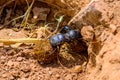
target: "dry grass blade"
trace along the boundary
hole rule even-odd
[[[22,15],[13,19],[7,23],[4,24],[3,27],[8,25],[12,22],[17,20],[21,18],[23,18],[23,20],[21,24],[21,26],[22,24],[24,29],[27,24],[28,19],[31,11],[31,9],[35,1],[36,0],[33,0],[30,6],[28,6],[28,8],[26,12],[25,11],[24,15]],[[13,1],[15,0],[11,0]],[[27,1],[26,0],[26,2],[27,2]]]
[[[24,13],[25,16],[21,24],[22,26],[23,24],[23,28],[25,28],[27,24],[28,19],[31,11],[31,9],[35,1],[36,0],[33,0],[30,6],[28,4],[28,8],[25,14]],[[27,0],[26,2],[28,3]]]
[[[23,38],[21,39],[0,39],[0,43],[3,43],[8,45],[18,43],[38,43],[44,41],[44,39],[40,39],[32,38]]]

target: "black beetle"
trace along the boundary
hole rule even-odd
[[[71,30],[73,29],[69,26],[65,26],[60,32],[61,33],[66,33],[70,31]]]
[[[64,34],[67,42],[72,41],[72,40],[81,38],[80,32],[76,30],[70,30],[69,32]]]
[[[50,40],[52,46],[54,47],[59,46],[65,42],[69,42],[76,39],[77,40],[81,38],[80,32],[78,30],[74,30],[70,27],[69,26],[65,26],[61,31],[61,33],[51,37]]]
[[[60,34],[62,33],[58,34],[50,38],[51,45],[54,47],[61,45],[64,41],[65,43],[65,38],[64,34]]]

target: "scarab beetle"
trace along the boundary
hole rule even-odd
[[[79,31],[75,30],[70,30],[69,32],[64,34],[66,38],[68,41],[80,38],[81,36]]]
[[[53,47],[54,47],[61,45],[64,41],[65,43],[65,38],[64,34],[60,34],[62,33],[58,34],[50,38],[50,41]]]
[[[71,30],[73,29],[69,26],[65,26],[61,31],[61,33],[66,33],[70,31]]]
[[[74,30],[70,27],[69,26],[65,26],[61,31],[61,33],[51,37],[50,40],[52,46],[55,47],[61,45],[62,43],[72,41],[72,40],[81,38],[80,32],[78,30]]]

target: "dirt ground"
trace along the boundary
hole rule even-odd
[[[87,47],[78,42],[79,44],[78,45],[72,44],[71,45],[67,44],[67,43],[62,45],[60,49],[59,54],[63,56],[56,59],[56,58],[51,62],[47,64],[41,64],[41,63],[37,61],[36,57],[34,57],[34,50],[35,44],[27,43],[18,43],[14,44],[6,45],[1,42],[0,45],[0,80],[119,80],[120,78],[120,43],[120,28],[119,30],[120,24],[120,20],[119,22],[120,16],[120,1],[118,0],[91,0],[93,1],[87,0],[58,0],[58,3],[54,0],[45,0],[41,2],[39,2],[43,5],[38,5],[39,3],[35,3],[33,6],[31,15],[30,16],[30,20],[28,20],[28,22],[27,27],[25,27],[21,28],[20,25],[22,21],[21,19],[19,20],[13,21],[9,24],[6,24],[12,19],[21,15],[25,13],[26,9],[21,9],[20,5],[25,2],[20,1],[22,2],[20,4],[19,0],[16,4],[19,8],[19,9],[14,8],[14,13],[12,12],[11,5],[7,5],[4,9],[5,10],[0,10],[2,13],[0,11],[0,39],[15,39],[26,38],[30,37],[37,29],[36,35],[33,35],[32,38],[36,37],[37,34],[37,38],[43,38],[45,34],[41,33],[40,27],[45,25],[44,24],[46,20],[48,23],[52,22],[55,24],[49,26],[50,31],[54,30],[57,23],[55,19],[53,14],[57,11],[61,13],[60,15],[65,14],[65,18],[62,23],[61,26],[68,25],[72,26],[73,28],[78,29],[81,33],[84,42],[86,43]],[[73,49],[74,55],[71,53],[67,52],[69,47]],[[0,5],[2,6],[5,2],[3,1]],[[81,47],[86,47],[84,49],[88,51],[83,52],[84,48]],[[72,60],[68,60],[70,59],[74,59]],[[40,10],[41,12],[38,11]],[[38,23],[36,24],[33,23]],[[72,54],[72,58],[71,57]]]

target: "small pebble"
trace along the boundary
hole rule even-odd
[[[14,64],[14,62],[12,61],[8,61],[7,65],[9,66],[13,66]]]
[[[65,80],[72,80],[72,75],[71,74],[67,74],[69,75],[65,76]]]
[[[61,77],[59,76],[61,75],[57,74],[54,76],[58,79]]]
[[[17,61],[19,61],[19,62],[23,60],[23,57],[19,57],[18,56]]]
[[[8,76],[8,74],[6,73],[4,74],[2,74],[3,79],[4,78]]]
[[[72,72],[74,72],[79,73],[83,71],[83,69],[81,65],[78,65],[74,67]]]

